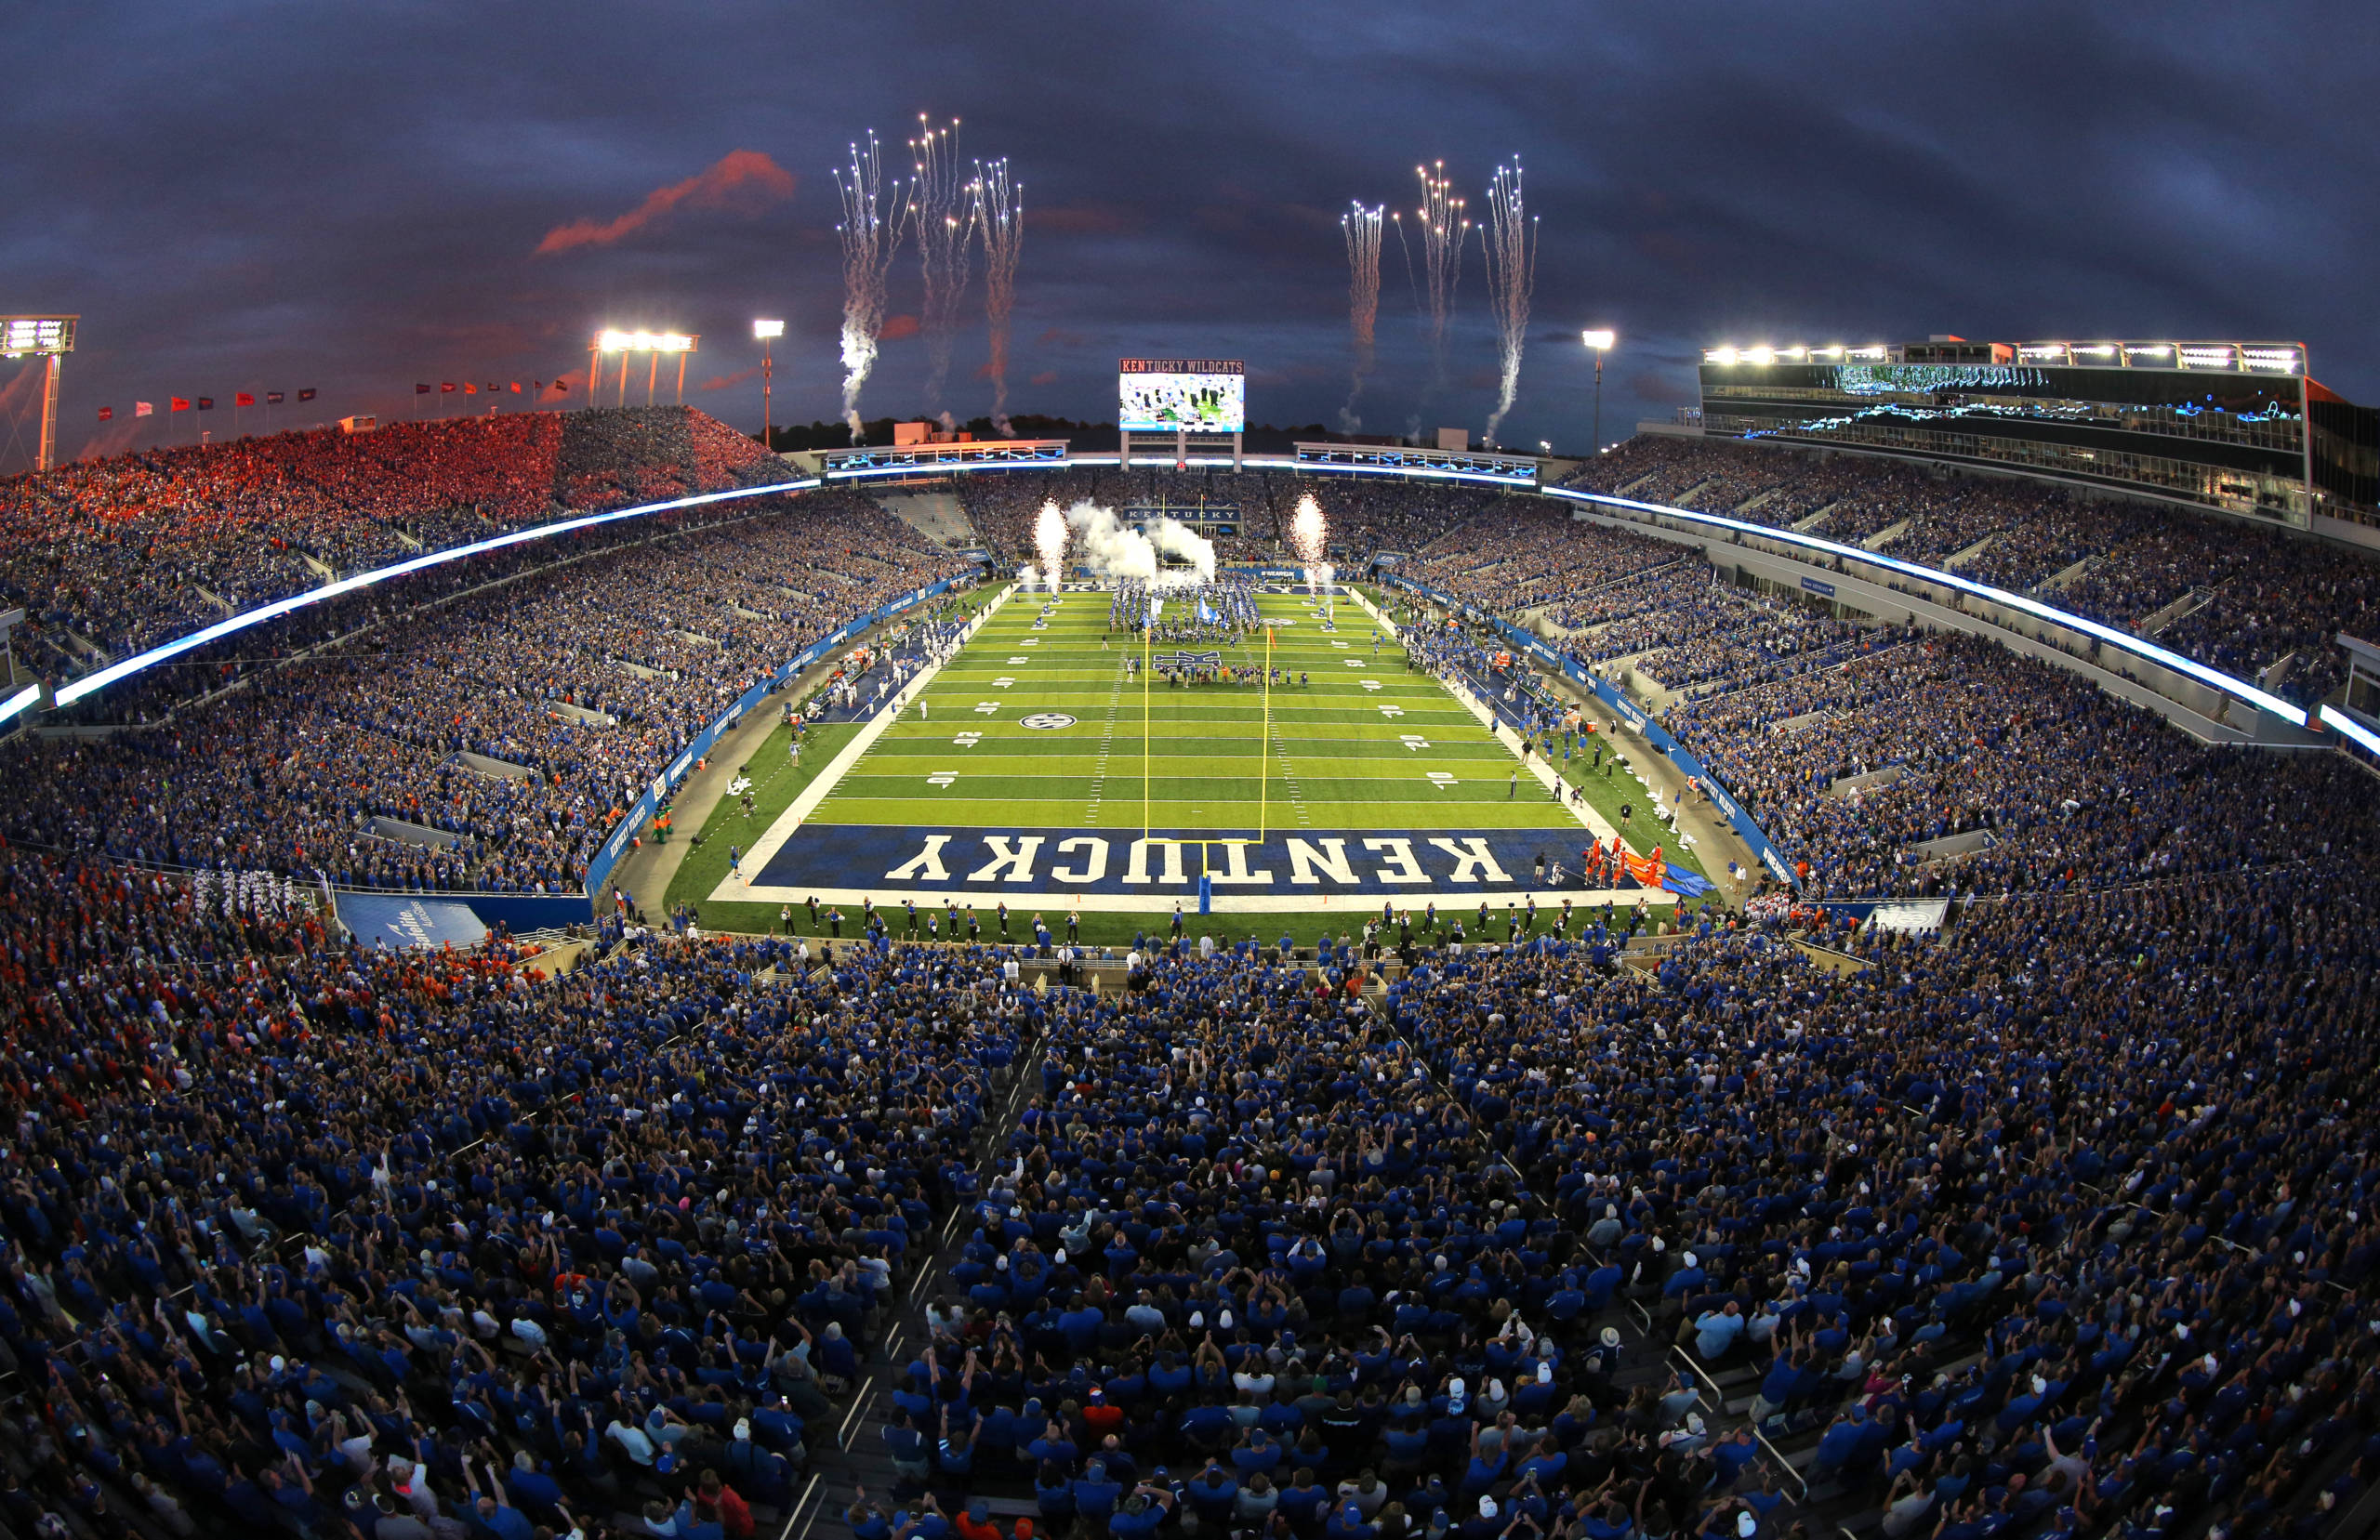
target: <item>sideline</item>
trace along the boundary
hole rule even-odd
[[[944,665],[934,662],[916,673],[894,702],[875,713],[822,772],[813,779],[741,858],[746,873],[730,872],[711,892],[707,902],[786,902],[809,895],[780,887],[757,888],[752,881],[852,769],[903,713],[908,701],[919,698]],[[976,612],[961,632],[949,655],[955,659],[975,634],[1017,591],[1012,582]],[[858,902],[860,896],[831,900],[821,890],[822,902]]]
[[[1519,736],[1502,723],[1491,706],[1481,701],[1466,684],[1453,683],[1430,677],[1444,691],[1466,707],[1482,725],[1489,728],[1494,741],[1506,749],[1522,768],[1526,768],[1548,796],[1594,836],[1597,844],[1607,845],[1620,837],[1618,830],[1584,797],[1575,801],[1555,792],[1558,776],[1544,758],[1533,754],[1523,759]],[[1397,635],[1394,625],[1361,593],[1350,586],[1345,592],[1392,638]]]

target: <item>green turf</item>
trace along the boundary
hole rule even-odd
[[[1408,667],[1403,652],[1356,606],[1341,603],[1334,634],[1296,597],[1263,595],[1260,611],[1275,626],[1270,662],[1311,682],[1283,686],[1167,686],[1160,676],[1127,677],[1138,640],[1104,636],[1109,596],[1069,593],[1039,631],[1040,598],[1015,596],[931,682],[923,697],[884,732],[810,815],[808,824],[1201,830],[1222,836],[1306,829],[1536,828],[1586,832],[1526,772],[1514,783],[1515,757],[1435,680]],[[714,928],[775,929],[778,905],[718,902],[707,898],[726,874],[729,844],[747,849],[855,730],[813,729],[799,772],[787,768],[783,728],[751,754],[754,808],[747,819],[737,798],[723,799],[665,895],[667,903],[692,902]],[[1569,767],[1605,818],[1617,825],[1622,802],[1637,809],[1623,836],[1641,852],[1669,838],[1649,818],[1649,796],[1625,768],[1588,774],[1588,756]],[[1358,909],[1211,918],[1233,934],[1292,935],[1303,942],[1359,927]],[[1162,923],[1170,903],[1143,914],[1084,914],[1084,941],[1127,942],[1141,926]],[[1226,665],[1262,665],[1267,659],[1263,632],[1236,648],[1207,641],[1157,643],[1150,652],[1222,650]],[[1078,720],[1052,731],[1024,728],[1023,717],[1061,712]],[[1673,861],[1700,871],[1691,853],[1669,849]],[[794,929],[810,929],[797,904]],[[1032,908],[1017,909],[1019,934]]]

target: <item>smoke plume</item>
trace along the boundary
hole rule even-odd
[[[1183,586],[1213,580],[1216,563],[1213,544],[1176,520],[1161,518],[1152,522],[1145,533],[1122,524],[1112,510],[1085,500],[1065,510],[1064,520],[1078,534],[1083,560],[1095,576],[1112,579],[1138,578],[1155,587]],[[1160,569],[1159,555],[1171,555],[1193,564],[1190,571]]]

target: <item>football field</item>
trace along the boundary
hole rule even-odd
[[[1109,628],[1110,593],[1012,594],[994,605],[953,657],[849,737],[707,897],[729,903],[1011,902],[1111,912],[1167,909],[1196,898],[1219,910],[1271,913],[1369,907],[1588,898],[1572,874],[1557,891],[1552,868],[1578,872],[1584,844],[1612,838],[1613,823],[1596,805],[1558,799],[1542,759],[1524,764],[1510,731],[1491,732],[1488,711],[1410,667],[1392,627],[1345,597],[1327,610],[1305,592],[1276,587],[1258,596],[1263,627],[1239,640],[1153,641]],[[1243,682],[1176,683],[1159,665],[1184,652],[1194,665],[1256,671]]]

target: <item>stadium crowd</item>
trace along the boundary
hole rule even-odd
[[[124,454],[0,480],[0,598],[27,610],[28,625],[17,639],[46,672],[66,676],[328,580],[511,529],[633,502],[735,487],[776,463],[745,436],[689,408],[623,408],[559,414],[537,412],[392,425],[360,434],[324,428]]]
[[[2344,681],[2334,635],[2380,631],[2380,567],[2334,546],[2220,518],[2116,500],[2087,500],[2055,487],[2003,478],[1937,475],[1886,460],[1646,434],[1579,467],[1567,485],[1723,513],[1778,527],[1806,527],[1811,533],[1958,572],[2145,635],[2233,674],[2253,679],[2290,659],[2269,686],[2303,704],[2326,700]]]
[[[577,968],[548,978],[522,944],[395,954],[339,936],[308,896],[368,817],[396,816],[462,835],[451,872],[348,861],[365,878],[568,883],[618,798],[745,682],[843,616],[950,567],[866,499],[832,494],[582,559],[433,610],[440,623],[304,663],[151,732],[20,744],[0,874],[1,1522],[24,1534],[284,1533],[315,1540],[758,1533],[756,1511],[798,1519],[801,1472],[862,1413],[892,1481],[831,1493],[856,1539],[1798,1540],[1835,1525],[1890,1540],[2319,1540],[2358,1507],[2380,1458],[2380,1250],[2375,830],[2360,772],[2335,757],[2206,750],[2070,676],[1964,637],[1918,637],[1828,667],[1765,674],[1791,617],[1646,567],[1624,537],[1604,571],[1640,599],[1601,626],[1686,604],[1752,656],[1669,721],[1786,849],[1802,889],[1765,922],[1712,915],[1622,962],[1608,933],[1509,947],[1402,943],[1389,979],[1340,952],[1316,970],[1193,934],[1151,943],[1097,992],[1049,981],[1050,948],[763,939],[654,937],[628,912],[601,915]],[[1858,930],[1815,957],[1778,932],[1828,895],[1959,897],[1940,931]],[[1468,507],[1521,571],[1589,578],[1524,520]],[[536,778],[487,777],[456,752],[513,760]],[[1979,849],[1935,855],[1914,842],[1977,834]],[[1494,583],[1449,546],[1449,580]]]
[[[767,513],[531,573],[266,676],[164,725],[96,738],[22,739],[4,754],[23,792],[0,823],[22,840],[152,862],[322,872],[341,885],[416,888],[575,892],[592,852],[637,795],[692,737],[751,686],[852,617],[965,569],[863,495],[822,491]]]
[[[855,1536],[1009,1534],[987,1494],[1051,1536],[1239,1533],[1254,1540],[1619,1540],[1852,1533],[1969,1537],[2320,1536],[2363,1493],[2380,1441],[2380,1334],[2372,1326],[2374,1037],[2371,821],[2341,803],[2312,843],[2293,810],[2253,817],[2225,859],[2151,867],[2094,841],[2060,871],[1932,936],[1863,931],[1827,967],[1760,928],[1711,919],[1640,966],[1617,966],[1607,941],[1414,948],[1383,993],[1342,955],[1318,976],[1239,945],[1153,945],[1117,989],[1048,989],[1042,949],[845,943],[823,969],[801,940],[659,940],[607,916],[601,960],[547,980],[516,945],[398,956],[347,944],[279,878],[174,879],[87,857],[0,856],[0,990],[9,998],[0,1330],[18,1384],[0,1510],[21,1533],[145,1533],[739,1535],[801,1501],[798,1477],[883,1389],[884,1484],[829,1489]],[[2150,807],[2105,810],[2140,838],[2195,850],[2211,832]]]

